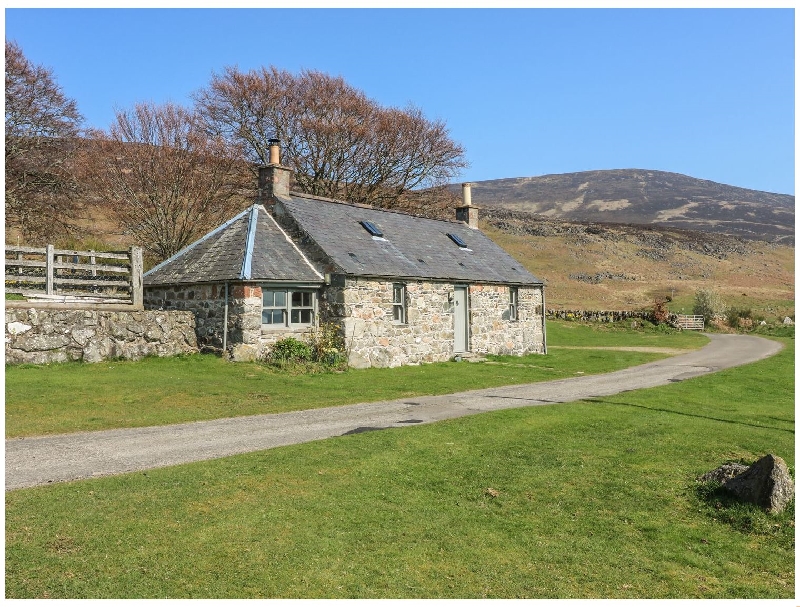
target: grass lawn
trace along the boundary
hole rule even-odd
[[[6,493],[6,596],[10,598],[208,597],[357,598],[794,598],[794,509],[773,517],[701,491],[694,478],[730,459],[751,462],[768,452],[782,456],[794,471],[794,339],[784,338],[785,349],[768,360],[667,386],[575,403],[500,411],[428,425],[365,433],[206,462]],[[460,365],[471,370],[502,365]]]
[[[266,413],[274,413],[467,390],[558,379],[583,374],[608,372],[662,358],[667,354],[614,351],[578,351],[553,349],[545,356],[493,357],[493,364],[465,363],[443,363],[387,369],[350,370],[343,373],[292,375],[258,363],[230,363],[209,354],[164,359],[150,358],[138,362],[68,363],[70,364],[6,366],[6,438],[102,429],[149,426]],[[704,336],[687,332],[666,334],[649,331],[623,331],[574,323],[548,323],[548,344],[620,345],[698,348],[708,341]]]

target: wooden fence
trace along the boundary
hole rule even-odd
[[[697,330],[704,331],[704,317],[701,315],[677,315],[677,324],[681,329],[690,330]]]
[[[143,267],[142,248],[132,246],[128,251],[114,252],[64,250],[48,245],[44,248],[39,248],[5,245],[5,290],[7,294],[21,294],[29,302],[48,302],[56,304],[121,304],[137,309],[143,309]]]

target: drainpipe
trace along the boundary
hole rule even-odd
[[[544,285],[542,285],[542,324],[543,336],[544,354],[547,355],[546,325],[546,311],[545,292]]]
[[[228,321],[228,301],[229,299],[228,282],[225,282],[225,296],[224,315],[223,338],[223,356],[225,355],[227,348]]]

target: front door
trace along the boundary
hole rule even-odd
[[[466,352],[469,348],[469,324],[468,301],[468,290],[466,286],[456,286],[454,292],[454,349],[455,353]]]

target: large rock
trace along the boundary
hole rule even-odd
[[[791,500],[794,494],[793,482],[787,466],[783,459],[772,454],[768,454],[757,461],[743,472],[723,482],[723,486],[741,500],[755,504],[772,513],[781,512]]]
[[[254,346],[247,344],[236,344],[229,349],[230,353],[230,359],[234,362],[252,362],[256,360],[258,355],[258,351]]]
[[[728,480],[744,472],[748,469],[748,466],[739,463],[731,462],[723,465],[711,471],[704,474],[698,478],[698,481],[703,482],[715,481],[720,484],[724,484]]]

